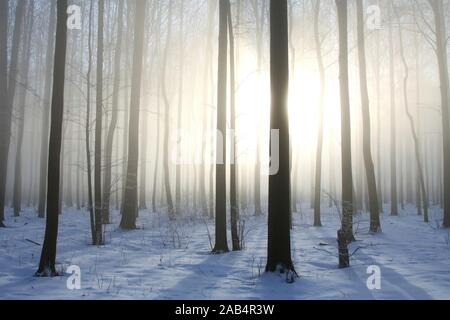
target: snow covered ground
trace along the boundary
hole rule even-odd
[[[11,212],[7,213],[7,229],[0,229],[0,299],[450,299],[450,234],[448,230],[439,229],[440,209],[431,209],[431,222],[427,224],[409,208],[398,217],[382,216],[383,234],[368,235],[366,215],[359,217],[357,240],[351,247],[351,252],[359,248],[351,259],[351,268],[341,270],[337,268],[336,232],[339,220],[333,209],[325,209],[322,228],[312,228],[312,212],[304,207],[301,213],[294,214],[294,227],[292,233],[293,260],[300,277],[294,284],[287,284],[283,275],[263,274],[266,258],[266,217],[245,216],[245,251],[211,256],[207,231],[214,233],[213,222],[195,218],[181,218],[175,222],[170,223],[163,214],[140,213],[139,230],[125,232],[118,229],[119,216],[115,212],[112,224],[107,226],[105,233],[107,244],[101,247],[90,246],[89,221],[87,213],[66,209],[60,220],[57,261],[59,270],[65,270],[70,265],[78,265],[81,269],[81,290],[68,290],[66,284],[67,276],[52,278],[36,278],[32,275],[37,269],[44,233],[44,220],[38,219],[33,209],[26,210],[20,218],[13,218]],[[378,265],[381,269],[381,290],[369,290],[366,285],[369,265]]]

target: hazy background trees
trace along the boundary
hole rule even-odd
[[[122,229],[136,229],[139,224],[138,216],[149,210],[166,215],[175,221],[179,216],[197,215],[216,222],[216,252],[228,251],[227,232],[231,225],[233,250],[239,250],[244,216],[270,214],[269,230],[287,243],[286,217],[291,225],[291,216],[313,207],[315,227],[324,224],[320,213],[339,207],[346,239],[351,240],[356,215],[370,212],[370,231],[380,231],[380,214],[397,215],[411,208],[424,215],[424,219],[450,227],[450,140],[447,45],[448,0],[389,1],[335,0],[250,1],[234,0],[165,0],[148,2],[143,0],[69,1],[80,10],[80,27],[67,30],[67,60],[63,63],[67,71],[63,83],[55,83],[54,73],[62,69],[54,65],[57,14],[61,1],[49,0],[3,0],[0,6],[0,222],[6,214],[19,215],[30,208],[42,219],[48,210],[49,188],[49,148],[53,85],[65,86],[64,110],[61,126],[61,165],[58,208],[60,213],[72,207],[90,214],[93,244],[103,244],[103,224],[120,222]],[[279,175],[269,176],[263,173],[269,164],[271,129],[281,129]],[[293,266],[285,256],[268,264],[268,270],[281,261],[288,270]],[[283,232],[271,230],[279,217]],[[215,163],[222,154],[224,163]],[[234,137],[226,132],[234,129]]]

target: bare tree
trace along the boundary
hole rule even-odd
[[[232,251],[237,251],[241,250],[238,227],[239,209],[237,199],[237,183],[236,160],[236,147],[235,138],[233,135],[230,142],[233,145],[231,153],[230,176],[230,207],[232,246]],[[236,122],[235,79],[235,46],[233,25],[230,2],[227,0],[228,12],[228,26],[230,49],[230,128],[233,133],[235,132]]]
[[[135,7],[134,46],[132,76],[132,81],[130,97],[130,110],[129,129],[127,175],[122,216],[120,227],[127,230],[136,228],[136,219],[138,208],[137,185],[137,180],[139,153],[139,115],[140,103],[141,79],[143,60],[144,36],[146,0],[135,0]]]
[[[394,4],[395,15],[396,14],[399,26],[398,27],[400,54],[402,62],[404,68],[403,91],[403,95],[406,115],[407,115],[410,125],[411,133],[413,138],[415,150],[415,155],[417,166],[420,189],[421,189],[421,197],[423,202],[424,214],[424,218],[425,222],[428,222],[428,198],[426,193],[424,176],[422,168],[421,156],[421,152],[417,133],[416,129],[416,125],[412,114],[409,107],[408,90],[409,72],[409,68],[406,59],[404,50],[402,26],[401,27],[400,15],[397,9]]]
[[[348,61],[348,33],[347,18],[348,14],[347,10],[347,0],[336,0],[337,11],[338,15],[339,49],[339,67],[340,89],[341,117],[341,146],[342,168],[342,232],[346,241],[350,241],[354,240],[353,231],[353,185],[351,147],[351,126],[350,111],[349,88]]]
[[[88,66],[86,78],[87,78],[86,87],[87,96],[86,103],[86,111],[85,134],[86,162],[87,173],[88,201],[88,207],[90,218],[91,235],[93,245],[96,241],[95,236],[95,221],[93,200],[92,183],[92,171],[91,160],[90,137],[90,128],[91,122],[90,118],[91,112],[91,83],[92,61],[92,32],[93,8],[94,2],[91,2],[89,12],[89,20],[88,43]]]
[[[447,46],[448,41],[447,36],[446,23],[444,13],[444,5],[443,0],[428,0],[434,14],[435,26],[435,50],[438,62],[441,96],[442,125],[443,135],[443,164],[444,170],[443,175],[444,213],[443,226],[446,228],[450,228],[450,128],[449,97],[449,82],[448,69]]]
[[[20,88],[17,106],[19,110],[18,115],[19,121],[17,138],[15,167],[14,174],[13,205],[14,216],[18,216],[20,215],[22,199],[22,150],[24,133],[25,117],[25,113],[27,98],[27,90],[26,90],[28,81],[30,65],[31,47],[31,41],[33,33],[34,17],[34,1],[31,0],[27,8],[27,20],[25,24],[26,27],[26,31],[23,38],[23,42],[21,64],[23,66],[22,73],[22,83]]]
[[[105,168],[103,186],[103,192],[102,221],[105,225],[110,222],[110,208],[111,186],[112,162],[112,153],[114,138],[118,120],[118,111],[121,68],[121,55],[123,32],[123,23],[124,1],[118,1],[117,18],[117,35],[115,52],[114,63],[114,74],[112,104],[112,113],[107,135],[106,139],[105,154]]]
[[[394,65],[395,67],[394,44],[393,30],[392,23],[393,19],[392,8],[392,3],[387,3],[390,21],[389,26],[389,55],[390,59],[389,66],[390,90],[390,102],[391,118],[390,141],[390,173],[391,195],[391,215],[395,216],[398,215],[398,207],[397,184],[397,129],[396,110],[395,87],[395,72]]]
[[[25,12],[26,0],[19,0],[17,4],[15,15],[15,19],[12,42],[10,63],[8,76],[7,93],[6,102],[0,111],[0,162],[0,220],[4,221],[4,213],[6,190],[6,183],[8,159],[11,136],[12,113],[16,89],[19,53],[20,41],[22,34],[22,28]]]
[[[173,0],[169,0],[168,16],[166,40],[165,48],[163,56],[162,68],[161,75],[161,88],[164,102],[165,106],[165,117],[164,136],[163,153],[164,161],[163,159],[164,181],[165,191],[168,208],[168,213],[170,218],[174,220],[174,208],[170,183],[169,161],[169,145],[170,123],[170,115],[171,108],[166,86],[166,79],[167,59],[170,47],[171,42],[172,24],[172,20]]]
[[[8,30],[8,17],[9,1],[8,0],[4,1],[0,1],[0,120],[5,119],[8,113],[7,97],[8,81],[8,48],[7,44]],[[4,227],[4,197],[2,201],[0,201],[1,208],[0,209],[0,227]],[[4,150],[3,144],[1,146],[2,150]]]
[[[184,38],[183,36],[184,32],[184,0],[181,0],[179,7],[179,17],[180,21],[179,23],[180,27],[179,32],[179,66],[180,70],[179,72],[178,95],[177,125],[177,129],[181,129],[182,121],[183,102],[184,76],[184,42],[183,44]],[[175,183],[176,187],[175,194],[175,212],[180,215],[181,197],[181,166],[177,164],[176,170],[176,174]],[[180,147],[178,143],[177,148],[177,158],[180,154]]]
[[[96,72],[97,76],[96,79],[97,83],[96,92],[96,107],[95,130],[95,146],[94,169],[94,191],[95,211],[94,209],[95,217],[95,228],[94,245],[99,245],[103,244],[102,233],[102,208],[101,175],[102,159],[101,155],[102,145],[102,134],[103,102],[103,63],[104,59],[103,55],[104,41],[104,0],[99,0],[98,5],[98,25],[97,48],[97,68]]]
[[[323,137],[324,125],[324,114],[325,92],[325,68],[323,59],[322,48],[323,37],[321,37],[319,24],[321,0],[316,0],[314,4],[314,36],[317,60],[320,78],[319,107],[319,120],[316,155],[315,172],[315,186],[314,209],[314,226],[321,226],[321,198],[322,168]]]
[[[363,152],[365,168],[369,199],[370,221],[370,232],[379,232],[381,229],[379,213],[379,206],[376,183],[375,172],[372,156],[371,145],[371,125],[368,88],[367,83],[366,60],[365,38],[364,31],[364,25],[363,0],[356,1],[357,15],[358,47],[359,70],[361,97],[363,134]]]
[[[217,101],[217,136],[216,151],[217,155],[216,168],[216,176],[215,180],[216,184],[215,233],[215,246],[212,253],[219,253],[228,252],[226,218],[226,144],[221,139],[221,135],[225,138],[226,126],[227,102],[227,58],[228,36],[227,28],[228,14],[228,0],[219,0],[219,38],[218,61],[218,78]]]
[[[268,234],[268,254],[266,271],[271,272],[279,271],[288,275],[295,272],[291,257],[290,228],[291,201],[290,196],[290,143],[288,113],[288,107],[287,103],[289,83],[289,57],[288,34],[288,11],[287,0],[270,0],[270,65],[271,87],[271,105],[270,126],[271,130],[279,130],[279,171],[269,177]],[[271,140],[271,144],[277,142]]]
[[[57,5],[57,22],[54,61],[53,83],[51,113],[51,121],[48,162],[48,179],[47,202],[47,212],[45,234],[39,266],[35,276],[54,276],[58,275],[55,266],[58,228],[59,210],[60,166],[60,162],[62,139],[62,128],[64,109],[64,94],[65,72],[66,49],[67,35],[67,0],[58,0]]]

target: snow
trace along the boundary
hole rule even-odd
[[[356,251],[351,258],[351,267],[343,270],[337,268],[336,232],[339,224],[339,218],[333,209],[324,208],[322,228],[312,228],[312,212],[304,206],[301,213],[294,214],[294,224],[292,232],[292,256],[299,278],[292,284],[287,283],[285,277],[279,274],[265,274],[267,218],[242,215],[245,220],[245,251],[211,256],[207,227],[213,238],[214,227],[213,222],[193,217],[183,217],[174,222],[168,221],[165,214],[141,212],[138,223],[140,229],[133,231],[122,231],[117,227],[121,217],[114,211],[111,224],[105,227],[106,246],[97,247],[90,245],[90,233],[88,213],[66,208],[60,219],[57,260],[57,269],[64,271],[72,264],[81,268],[81,290],[68,290],[66,283],[69,275],[53,278],[42,278],[32,277],[38,265],[44,233],[44,220],[37,218],[34,209],[25,209],[21,217],[15,218],[7,211],[6,229],[0,229],[0,299],[450,299],[450,231],[439,228],[442,211],[436,208],[431,209],[429,224],[425,224],[410,206],[397,217],[382,215],[382,233],[374,235],[368,233],[368,217],[364,214],[357,216],[357,241],[351,245],[350,253]],[[381,270],[381,290],[369,290],[366,284],[368,278],[367,267],[377,264]]]

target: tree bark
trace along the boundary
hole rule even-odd
[[[397,147],[396,134],[397,129],[396,118],[396,111],[395,88],[395,71],[394,67],[395,63],[392,23],[389,23],[389,48],[390,64],[389,68],[390,78],[390,102],[391,116],[390,145],[390,168],[391,200],[391,215],[396,216],[398,215],[398,208],[397,185],[397,156],[396,151]],[[388,7],[389,16],[391,21],[393,20],[392,8],[392,4],[389,2]]]
[[[367,82],[366,59],[365,39],[364,30],[365,23],[364,25],[363,0],[356,1],[357,13],[358,48],[359,68],[361,98],[362,114],[363,136],[363,153],[365,168],[368,194],[369,198],[370,222],[370,231],[375,233],[380,231],[381,229],[379,213],[379,206],[374,166],[371,148],[371,122],[370,115],[369,98]]]
[[[352,168],[351,145],[351,124],[350,111],[349,88],[348,61],[348,47],[347,4],[347,0],[336,0],[338,16],[339,40],[339,65],[340,87],[341,119],[341,147],[342,169],[342,230],[346,238],[349,242],[354,240],[353,231],[353,213],[354,209],[353,200],[353,183]]]
[[[221,253],[228,252],[226,217],[226,159],[226,143],[220,139],[226,136],[227,94],[227,60],[228,34],[227,30],[228,4],[228,0],[219,0],[219,38],[218,61],[217,117],[216,165],[216,198],[215,221],[215,246],[212,253]]]
[[[104,35],[104,0],[99,0],[98,5],[98,25],[97,48],[97,68],[96,72],[97,76],[96,99],[95,137],[94,177],[95,225],[95,240],[94,245],[99,245],[103,244],[102,233],[102,207],[101,176],[102,156],[101,158],[102,140],[103,94],[103,64],[104,56],[103,49],[104,45],[103,41]]]
[[[431,6],[435,17],[436,51],[438,61],[441,97],[442,122],[443,138],[443,166],[444,170],[443,177],[443,201],[444,213],[443,226],[446,228],[450,228],[450,125],[449,102],[449,82],[448,69],[447,46],[447,38],[446,25],[444,13],[444,5],[442,0],[428,0]]]
[[[115,52],[114,63],[114,76],[113,85],[112,108],[112,112],[111,119],[106,139],[105,154],[105,168],[103,184],[103,195],[102,218],[102,222],[106,224],[110,223],[110,206],[111,190],[112,160],[113,143],[118,120],[118,108],[120,85],[121,67],[120,69],[121,59],[121,55],[123,32],[123,23],[124,1],[119,1],[118,5],[117,20],[117,35]]]
[[[271,272],[279,271],[288,274],[295,272],[291,257],[290,228],[291,201],[290,196],[290,144],[288,110],[289,68],[288,25],[288,15],[287,0],[270,0],[270,59],[271,103],[270,126],[271,130],[279,130],[279,169],[276,174],[270,175],[269,180],[268,230],[268,254],[266,271]],[[271,145],[277,142],[271,140]]]
[[[237,199],[237,194],[236,149],[235,131],[236,127],[236,118],[235,83],[235,46],[233,25],[230,1],[226,0],[228,8],[228,27],[230,48],[230,129],[232,133],[230,144],[233,145],[231,154],[230,173],[230,207],[232,246],[232,251],[237,251],[241,250],[241,243],[240,243],[238,226],[239,220],[239,209]]]
[[[167,55],[168,57],[171,42],[172,20],[173,0],[169,0],[168,18],[168,22],[165,48],[163,58],[161,76],[162,89],[163,99],[165,106],[165,119],[164,134],[163,153],[164,161],[163,159],[164,182],[165,191],[169,217],[170,219],[174,219],[175,215],[170,182],[170,175],[169,166],[170,162],[169,155],[169,145],[170,125],[171,107],[167,92],[166,83]]]
[[[19,93],[17,108],[19,109],[18,118],[19,123],[18,127],[15,163],[14,178],[13,201],[13,210],[16,217],[20,215],[22,198],[22,149],[24,132],[25,118],[25,113],[27,98],[27,92],[28,76],[30,64],[31,43],[34,20],[34,1],[31,0],[27,8],[27,12],[26,31],[23,38],[23,42],[21,64],[23,66],[22,75],[21,86]]]
[[[93,19],[92,15],[93,11],[93,2],[91,2],[89,12],[88,56],[87,84],[86,82],[87,90],[86,112],[85,133],[86,161],[87,175],[88,210],[89,212],[92,242],[94,245],[96,241],[95,236],[95,226],[94,207],[93,203],[92,180],[91,151],[90,148],[90,130],[91,100],[91,83],[92,61],[92,25]]]
[[[135,12],[134,39],[134,51],[133,56],[132,79],[130,98],[130,111],[129,128],[127,176],[126,183],[122,216],[120,228],[127,230],[136,229],[136,220],[138,208],[137,181],[139,154],[139,116],[140,106],[141,84],[141,79],[143,60],[144,34],[145,22],[146,0],[135,0],[136,7]]]
[[[51,4],[47,37],[47,42],[46,49],[47,47],[46,59],[44,93],[42,111],[41,143],[40,162],[39,196],[38,207],[38,217],[44,218],[45,214],[46,202],[47,178],[47,165],[48,145],[50,118],[50,107],[51,87],[52,59],[54,51],[54,38],[56,23],[56,1],[50,0]]]
[[[35,276],[56,276],[57,272],[55,267],[59,212],[60,165],[60,161],[62,138],[62,130],[64,107],[65,62],[66,58],[67,24],[67,0],[58,0],[57,5],[57,22],[54,61],[52,101],[51,108],[51,121],[48,162],[48,179],[47,202],[47,212],[45,234],[39,266]]]
[[[178,95],[177,125],[179,131],[182,127],[182,117],[183,105],[184,75],[184,45],[183,41],[184,27],[184,0],[181,0],[179,10],[180,25],[179,36],[179,66],[180,70],[179,72]],[[181,202],[181,166],[178,162],[176,168],[175,189],[175,211],[177,215],[181,214],[180,210]],[[180,160],[180,146],[181,145],[177,144],[177,161]]]
[[[321,0],[316,0],[314,7],[314,35],[318,68],[320,77],[319,106],[319,120],[316,155],[315,172],[315,186],[314,209],[314,226],[318,227],[322,226],[321,219],[321,199],[322,167],[323,138],[324,124],[324,101],[325,93],[325,70],[322,53],[322,40],[320,36],[319,24]]]
[[[17,4],[11,51],[11,55],[8,75],[6,99],[2,100],[2,104],[6,102],[0,110],[0,190],[0,220],[4,221],[4,214],[6,191],[6,184],[8,160],[11,136],[11,132],[12,114],[16,88],[19,53],[19,49],[22,32],[22,27],[24,18],[26,1],[24,0],[19,0]]]

